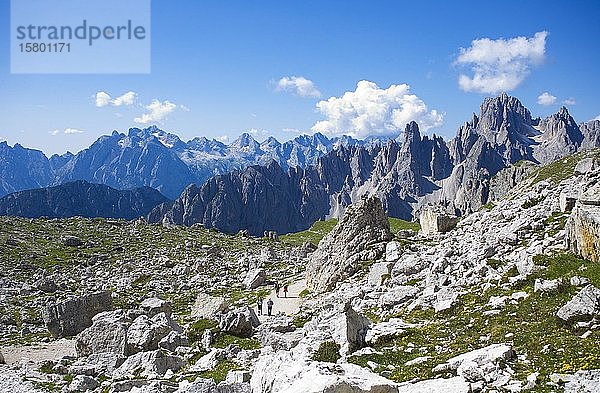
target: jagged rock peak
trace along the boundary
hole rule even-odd
[[[306,274],[308,288],[316,293],[326,292],[334,288],[337,283],[344,280],[352,275],[358,270],[360,260],[374,260],[383,253],[385,246],[384,242],[390,240],[392,236],[387,216],[384,211],[381,201],[376,196],[364,196],[360,201],[349,206],[340,220],[330,233],[321,240],[317,249],[312,255],[308,263]]]
[[[516,97],[510,96],[503,92],[500,96],[492,98],[485,98],[481,106],[481,110],[477,126],[481,131],[485,132],[490,130],[495,131],[505,128],[514,127],[518,127],[521,122],[527,125],[532,125],[532,119],[531,114]]]

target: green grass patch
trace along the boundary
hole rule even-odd
[[[329,233],[337,223],[338,219],[330,219],[325,221],[317,221],[307,230],[280,236],[280,241],[296,246],[302,245],[307,242],[317,245],[323,237]]]
[[[242,349],[247,350],[251,350],[258,349],[262,346],[258,340],[251,338],[242,338],[234,336],[229,334],[223,333],[218,333],[213,346],[217,348],[225,348],[232,344],[236,345]]]
[[[341,346],[333,341],[327,341],[322,343],[321,343],[318,349],[313,355],[313,360],[322,362],[326,362],[335,363],[341,358],[340,352]]]
[[[241,369],[234,361],[224,360],[218,363],[217,366],[210,370],[201,373],[198,375],[202,378],[213,379],[217,383],[224,381],[229,371]]]
[[[600,149],[594,149],[592,150],[578,153],[565,157],[545,166],[539,168],[530,175],[531,182],[536,183],[543,180],[547,180],[556,184],[572,176],[573,176],[575,167],[580,160],[590,157],[593,158],[600,158]]]
[[[390,224],[390,230],[394,235],[403,230],[412,230],[418,232],[421,228],[419,222],[411,222],[396,218],[389,217],[388,220]]]
[[[205,330],[209,329],[213,330],[217,329],[217,322],[209,319],[200,319],[192,323],[191,323],[187,330],[187,336],[190,343],[192,344],[200,341]]]

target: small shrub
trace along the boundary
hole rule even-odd
[[[494,269],[497,269],[503,265],[503,263],[502,261],[497,259],[490,258],[487,260],[487,264]]]
[[[310,291],[308,289],[304,289],[299,293],[299,297],[301,298],[305,298],[309,296],[310,295]]]
[[[335,363],[341,358],[340,351],[341,348],[340,345],[332,341],[328,341],[321,343],[318,350],[313,354],[313,360],[317,361]]]

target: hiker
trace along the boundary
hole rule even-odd
[[[287,298],[288,289],[288,285],[286,285],[288,284],[284,285],[283,290],[285,299],[286,298]]]
[[[280,295],[280,286],[278,282],[277,283],[276,281],[275,286],[276,295],[279,299]]]
[[[267,302],[267,310],[268,314],[266,315],[270,316],[272,315],[272,311],[273,305],[274,304],[271,298],[269,298]]]
[[[258,298],[257,303],[258,315],[262,315],[263,313],[263,302],[262,298]]]

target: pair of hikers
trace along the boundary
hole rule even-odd
[[[263,315],[263,299],[261,298],[260,297],[257,301],[257,305],[258,313],[259,315]],[[269,298],[267,302],[267,315],[270,316],[272,315],[273,302],[271,298]]]
[[[280,295],[280,285],[277,281],[275,284],[276,295],[279,299]],[[288,285],[286,283],[283,287],[284,297],[287,298],[288,289]]]

